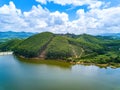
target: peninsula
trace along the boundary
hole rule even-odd
[[[64,60],[70,62],[88,63],[105,64],[109,64],[120,63],[120,40],[107,37],[100,36],[96,36],[85,34],[78,35],[70,34],[54,34],[50,32],[41,32],[43,33],[36,34],[27,38],[28,39],[15,39],[9,40],[0,44],[0,50],[3,51],[13,51],[15,55],[21,56],[25,58],[41,58],[46,60],[47,59]]]

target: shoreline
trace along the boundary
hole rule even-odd
[[[26,58],[23,56],[13,54],[16,56],[16,57],[27,60],[33,60],[31,61],[38,60],[36,61],[40,60],[39,61],[43,60],[41,61],[46,60],[55,60],[56,61],[57,60],[58,61],[70,63],[72,65],[77,65],[75,64],[88,66],[90,65],[94,65],[97,66],[101,68],[105,68],[109,67],[114,68],[119,68],[120,67],[120,63],[114,63],[112,64],[108,63],[104,64],[94,63],[86,63],[78,61],[78,62],[69,61],[57,59],[48,59],[36,57],[34,58]]]
[[[81,62],[83,63],[78,62],[74,63],[76,64],[80,65],[78,64],[83,65],[87,65],[85,66],[89,65],[93,65],[97,66],[101,68],[105,68],[109,67],[114,68],[120,68],[120,63],[114,63],[112,64],[108,63],[104,64],[94,63],[87,63]]]

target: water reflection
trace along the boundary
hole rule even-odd
[[[68,69],[71,69],[72,65],[72,64],[69,63],[64,61],[54,60],[48,60],[34,59],[27,59],[15,56],[13,56],[17,59],[15,60],[18,60],[23,63],[36,64],[38,64],[50,66],[54,67],[52,66],[56,67],[54,66],[58,67],[66,69],[64,68]]]
[[[11,56],[13,55],[9,55],[7,56],[1,56],[0,59],[0,90],[120,90],[120,68],[114,69],[113,69],[109,67],[107,69],[98,67],[93,65],[88,66],[82,65],[71,65],[68,63],[59,61],[47,60],[37,60],[23,59],[15,57]]]

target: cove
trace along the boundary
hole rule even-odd
[[[20,60],[13,55],[7,55],[3,56],[0,56],[0,90],[120,90],[120,68],[118,68],[114,69],[109,67],[105,68],[100,68],[96,66],[92,65],[88,66],[82,65],[72,65],[68,63],[59,61],[51,60],[47,60],[35,61],[35,63],[32,59],[31,61],[25,60]]]

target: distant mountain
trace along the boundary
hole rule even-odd
[[[3,41],[7,39],[20,38],[26,38],[35,34],[36,33],[26,32],[16,32],[8,31],[6,32],[0,32],[0,41]]]
[[[3,39],[12,38],[26,38],[36,33],[26,32],[15,32],[9,31],[7,32],[0,32],[0,38],[5,38]]]
[[[101,36],[105,36],[110,37],[114,39],[115,39],[119,38],[120,40],[120,33],[107,33],[99,35]]]
[[[100,35],[105,36],[114,36],[115,35],[120,36],[120,33],[105,33]]]

